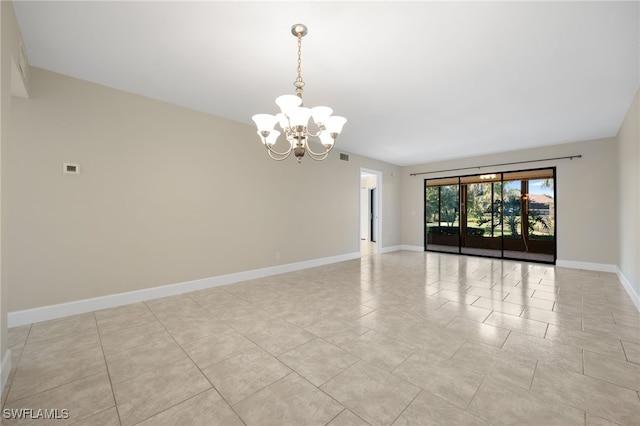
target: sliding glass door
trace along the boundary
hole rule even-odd
[[[425,250],[515,259],[522,259],[554,263],[556,256],[555,225],[555,168],[485,174],[425,180]]]
[[[464,195],[463,221],[461,245],[461,254],[475,254],[493,257],[500,257],[502,248],[501,238],[503,234],[500,219],[500,203],[502,191],[502,186],[499,175],[493,174],[460,177],[461,189]]]
[[[505,208],[505,222],[509,228],[509,238],[506,238],[507,234],[505,230],[505,257],[520,259],[527,259],[545,261],[555,261],[556,242],[555,237],[555,173],[547,173],[539,171],[504,173],[504,179],[509,180],[510,186],[505,182],[505,192],[503,196]]]
[[[425,212],[426,220],[425,243],[437,248],[440,251],[457,253],[459,245],[460,209],[460,204],[459,181],[457,177],[450,179],[439,179],[432,182],[425,189],[426,207]]]

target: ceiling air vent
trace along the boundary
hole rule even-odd
[[[349,155],[344,153],[340,153],[340,160],[349,162]]]

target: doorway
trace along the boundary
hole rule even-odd
[[[362,256],[379,253],[380,241],[380,230],[381,218],[379,205],[381,185],[381,172],[373,170],[361,169],[360,174],[360,252]]]

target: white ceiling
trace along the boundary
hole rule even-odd
[[[403,165],[567,142],[615,136],[640,84],[640,2],[305,2],[107,1],[15,1],[15,9],[31,65],[251,124],[252,114],[278,112],[273,100],[279,95],[293,93],[296,74],[296,40],[290,33],[291,24],[301,22],[310,27],[302,48],[305,106],[328,105],[349,120],[337,143],[337,149]]]

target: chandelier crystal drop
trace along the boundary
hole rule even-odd
[[[343,117],[330,115],[334,112],[329,106],[317,106],[312,108],[304,107],[302,97],[304,83],[301,73],[301,41],[308,31],[306,26],[302,24],[294,24],[291,29],[292,34],[297,37],[298,45],[297,77],[294,83],[296,94],[279,96],[275,101],[281,112],[275,115],[267,114],[257,114],[252,117],[258,129],[257,133],[271,158],[280,161],[286,159],[293,153],[299,164],[306,153],[314,160],[324,160],[333,148],[336,139],[347,120]],[[309,145],[310,138],[317,138],[324,149],[319,152],[313,151]],[[284,135],[286,146],[282,152],[274,148],[280,135]],[[275,129],[278,125],[280,130]]]

